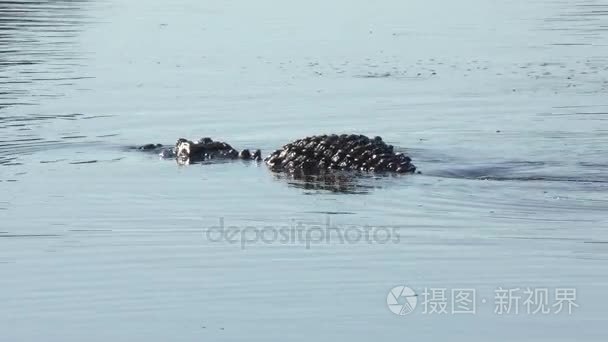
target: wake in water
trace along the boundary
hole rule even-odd
[[[604,164],[585,163],[581,162],[574,168],[570,164],[553,161],[528,161],[510,160],[491,163],[475,162],[466,161],[456,162],[453,160],[435,160],[425,173],[428,176],[451,178],[503,181],[539,181],[562,182],[604,183],[608,184],[608,175],[607,177],[608,166]]]

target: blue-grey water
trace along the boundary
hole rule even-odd
[[[1,1],[0,8],[0,341],[386,341],[391,340],[604,341],[608,335],[608,97],[608,2],[599,0],[331,1],[104,1]],[[128,147],[146,143],[172,144],[178,137],[222,139],[239,148],[261,148],[266,154],[292,140],[307,135],[332,132],[377,135],[411,155],[421,174],[397,177],[370,177],[327,187],[274,175],[261,164],[236,162],[182,167]],[[396,316],[387,304],[391,288],[407,285],[418,294],[415,311]],[[452,312],[457,289],[475,290],[475,312]],[[546,308],[535,314],[524,303],[527,289],[547,291]],[[245,241],[216,238],[220,221],[230,233],[265,231],[264,240],[241,234]],[[302,227],[306,239],[271,240],[280,227]],[[445,314],[425,312],[425,289],[435,289],[434,303],[445,303]],[[567,294],[575,306],[556,314],[558,294]],[[499,303],[501,290],[511,290],[509,311]],[[370,240],[359,232],[385,234]],[[335,227],[324,241],[317,237]]]

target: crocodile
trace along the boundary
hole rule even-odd
[[[263,161],[271,171],[279,173],[288,173],[294,175],[315,175],[326,174],[338,171],[347,171],[371,173],[414,173],[417,169],[411,162],[411,158],[401,153],[396,152],[393,146],[385,143],[380,136],[371,138],[364,135],[350,134],[324,134],[311,136],[293,141],[276,150],[266,157]],[[226,142],[215,141],[207,136],[195,142],[180,137],[173,148],[165,148],[159,144],[149,144],[138,147],[141,151],[160,151],[160,156],[164,159],[175,159],[180,164],[188,164],[221,159],[238,159],[262,162],[262,157],[260,149],[252,151],[248,149],[238,151]]]

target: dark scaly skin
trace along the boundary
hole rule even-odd
[[[417,169],[411,162],[410,158],[400,153],[395,153],[392,145],[388,145],[379,137],[372,138],[362,135],[334,135],[313,136],[296,140],[286,145],[281,149],[274,152],[264,160],[272,171],[307,174],[318,174],[333,170],[375,172],[412,173]]]
[[[326,174],[332,171],[349,171],[399,173],[413,173],[416,169],[410,158],[400,153],[395,153],[392,145],[387,145],[379,136],[372,138],[362,135],[333,134],[306,137],[292,142],[275,151],[264,160],[271,170],[277,172],[284,172],[294,175],[313,175]],[[224,142],[215,141],[210,138],[206,137],[194,142],[180,137],[176,143],[174,149],[163,149],[161,144],[149,144],[138,147],[138,150],[160,152],[161,157],[168,159],[175,158],[179,164],[187,164],[217,159],[239,159],[261,161],[260,149],[253,152],[246,149],[239,152],[230,145]]]

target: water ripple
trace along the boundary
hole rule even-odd
[[[0,108],[5,107],[28,104],[37,104],[31,100],[38,96],[47,96],[58,95],[58,82],[73,81],[86,77],[81,75],[73,76],[73,61],[80,59],[75,50],[75,39],[88,19],[81,9],[89,2],[85,0],[69,1],[0,1],[0,54],[3,58],[0,64],[0,73],[4,76],[0,81],[0,86],[9,85],[8,89],[0,98]],[[44,68],[37,68],[37,64],[44,64]],[[23,97],[26,93],[31,97]]]

